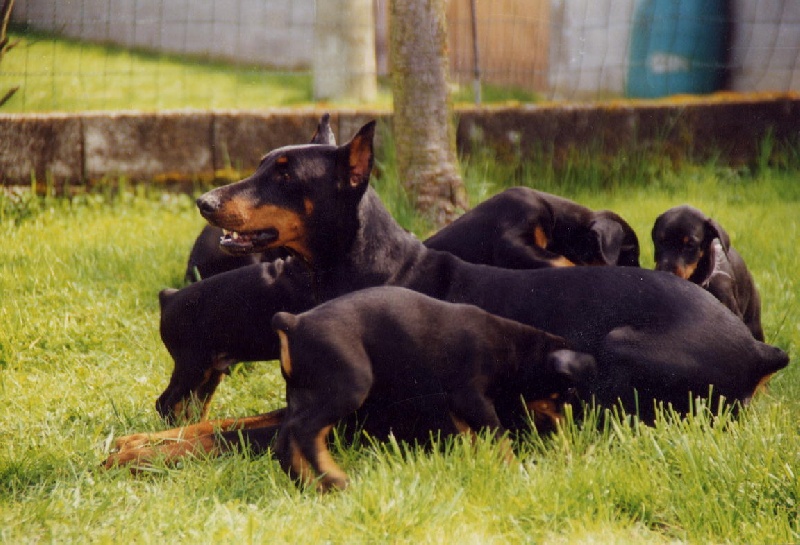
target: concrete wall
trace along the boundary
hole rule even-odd
[[[323,111],[311,109],[271,112],[184,112],[35,115],[0,115],[0,184],[29,184],[32,178],[61,184],[86,183],[121,175],[133,180],[171,182],[230,180],[254,169],[265,152],[284,145],[308,142]],[[736,163],[753,160],[764,137],[769,133],[778,141],[796,141],[800,124],[800,94],[788,94],[773,96],[727,96],[710,100],[654,101],[639,103],[623,102],[594,106],[541,106],[458,109],[457,140],[461,153],[469,153],[475,146],[489,146],[501,154],[529,156],[542,149],[565,150],[575,148],[612,153],[644,146],[652,151],[657,144],[667,153],[697,158],[709,156]],[[392,118],[387,112],[342,110],[332,113],[332,126],[341,143],[349,139],[363,123],[375,117],[390,124]]]

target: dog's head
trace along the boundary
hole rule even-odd
[[[672,273],[690,281],[698,270],[703,268],[704,261],[710,254],[710,248],[714,239],[718,239],[726,253],[730,246],[730,238],[723,228],[714,220],[699,210],[687,205],[682,205],[668,210],[657,218],[652,231],[654,247],[655,269]]]
[[[535,367],[539,370],[534,374],[530,372],[533,366],[529,365],[521,380],[524,384],[523,395],[527,409],[532,416],[537,429],[542,432],[551,429],[563,418],[563,405],[578,400],[581,392],[588,392],[596,379],[597,367],[595,358],[589,354],[568,349],[558,349],[547,354],[542,365]]]
[[[576,250],[581,253],[576,263],[595,265],[613,265],[639,267],[639,245],[637,236],[627,222],[614,212],[605,210],[594,213],[593,219],[589,222],[588,231],[582,245],[577,245]]]
[[[318,251],[317,234],[341,232],[343,221],[355,221],[355,215],[342,213],[346,207],[356,207],[367,188],[373,162],[373,144],[375,121],[368,123],[345,145],[338,147],[331,143],[333,136],[324,117],[311,144],[279,148],[266,155],[253,175],[241,181],[212,190],[198,198],[197,205],[204,219],[225,231],[220,243],[227,252],[235,254],[247,254],[283,246],[313,264]]]

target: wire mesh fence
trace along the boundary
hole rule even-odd
[[[311,103],[320,98],[314,81],[337,67],[333,35],[367,35],[375,78],[381,90],[369,103],[389,106],[391,99],[386,76],[390,73],[388,0],[336,0],[343,9],[371,10],[370,17],[339,17],[335,20],[313,0],[76,0],[70,1],[16,0],[12,9],[6,52],[0,59],[0,96],[16,88],[0,112],[24,112],[122,109],[225,108],[261,108]],[[679,92],[800,90],[800,2],[793,0],[480,0],[447,0],[450,68],[457,101],[473,101],[479,87],[485,100],[579,100],[629,96],[656,96]],[[689,83],[675,86],[678,75]],[[332,60],[316,61],[326,52]]]

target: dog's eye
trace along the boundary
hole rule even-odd
[[[288,172],[284,172],[281,177],[283,181],[288,182],[291,180],[291,177],[289,173]]]

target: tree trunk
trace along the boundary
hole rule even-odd
[[[415,200],[418,209],[430,217],[438,227],[451,221],[467,208],[466,192],[458,170],[455,136],[448,86],[448,64],[445,10],[444,0],[391,0],[390,47],[394,109],[394,136],[399,176],[408,192]]]
[[[375,51],[375,29],[373,7],[373,0],[325,0],[316,2],[314,59],[313,63],[314,85],[314,96],[316,100],[345,100],[357,102],[371,102],[377,98],[377,77]]]

